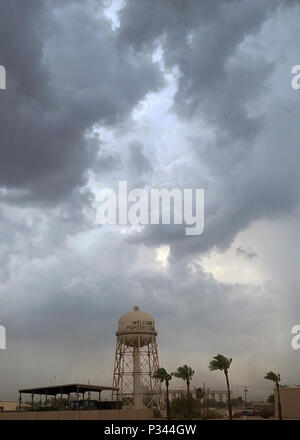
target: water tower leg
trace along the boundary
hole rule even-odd
[[[142,407],[142,403],[141,382],[141,374],[140,353],[140,337],[138,337],[138,345],[134,347],[133,354],[133,384],[134,404],[134,408],[137,409],[141,409]]]
[[[113,378],[113,382],[112,386],[118,389],[118,391],[113,391],[112,394],[112,400],[117,401],[115,400],[119,400],[119,397],[122,396],[123,385],[124,361],[125,348],[123,340],[117,340],[115,356],[115,360]]]

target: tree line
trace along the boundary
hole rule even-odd
[[[186,383],[187,391],[187,399],[191,397],[190,386],[191,381],[194,374],[194,370],[186,364],[177,368],[177,371],[169,373],[165,368],[161,367],[155,373],[153,377],[157,379],[162,383],[165,383],[166,389],[166,401],[167,419],[171,418],[169,390],[170,381],[174,377],[182,379]],[[220,371],[224,373],[226,383],[227,391],[228,414],[229,420],[233,420],[231,391],[229,377],[229,372],[232,361],[232,359],[220,354],[218,354],[210,361],[208,367],[210,371]],[[277,395],[278,416],[281,421],[282,419],[282,412],[280,396],[280,380],[281,382],[280,374],[270,371],[263,377],[267,380],[270,380],[275,383]],[[199,387],[196,392],[197,396],[196,396],[199,400],[203,398],[203,391]]]

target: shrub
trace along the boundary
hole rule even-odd
[[[203,416],[202,415],[202,420],[217,419],[222,418],[224,417],[217,412],[218,411],[210,410],[206,410]]]
[[[260,414],[262,418],[266,418],[266,419],[270,417],[273,417],[274,415],[274,410],[267,408],[263,408],[262,410],[261,408]]]
[[[240,418],[241,416],[240,412],[236,412],[233,414],[233,418]]]
[[[200,415],[200,406],[201,404],[199,400],[195,399],[190,395],[186,396],[184,396],[177,398],[175,398],[171,403],[171,410],[172,418],[187,419],[191,419],[196,417]]]

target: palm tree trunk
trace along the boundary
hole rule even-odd
[[[170,408],[169,391],[169,384],[167,380],[166,383],[166,396],[167,412],[167,420],[170,420],[171,416],[170,415]]]
[[[280,420],[282,420],[282,410],[280,396],[279,384],[280,383],[276,382],[277,393],[278,401],[278,415]]]
[[[227,388],[228,394],[228,404],[229,416],[229,420],[232,420],[232,409],[231,398],[230,387],[228,375],[228,371],[224,372],[226,379]]]
[[[188,396],[190,393],[190,382],[191,381],[187,380],[187,392]]]

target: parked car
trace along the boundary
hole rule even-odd
[[[253,411],[251,410],[242,410],[240,413],[241,416],[251,416],[255,415]]]

